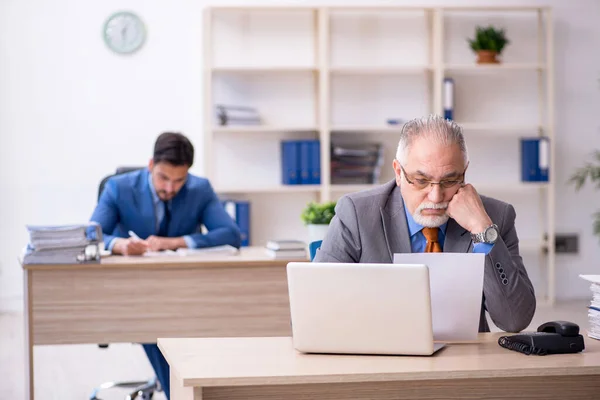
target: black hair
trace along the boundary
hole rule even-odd
[[[166,162],[175,166],[186,166],[191,167],[194,159],[194,148],[189,139],[180,133],[170,132],[164,132],[158,136],[154,146],[153,160],[155,164],[162,162]]]

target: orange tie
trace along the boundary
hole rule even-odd
[[[428,228],[426,227],[421,230],[427,241],[425,249],[425,252],[443,252],[440,244],[438,241],[438,228]]]

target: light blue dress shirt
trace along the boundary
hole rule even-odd
[[[158,195],[153,185],[151,177],[148,181],[150,190],[152,195],[155,213],[156,218],[155,225],[155,230],[158,231],[161,223],[165,215],[165,202],[162,201]],[[188,235],[182,236],[188,248],[192,249],[196,247],[196,242]],[[116,238],[109,243],[108,250],[112,251],[116,240]],[[171,201],[168,201],[166,206],[171,207]]]
[[[155,212],[156,219],[155,224],[155,228],[158,232],[161,223],[165,215],[165,206],[171,207],[171,201],[169,200],[166,205],[159,197],[153,185],[151,177],[149,177],[148,181],[151,193],[152,193],[153,201]],[[183,238],[188,248],[192,249],[196,247],[196,244],[192,238],[188,235],[182,237]]]
[[[405,207],[405,212],[407,220],[411,244],[411,251],[414,253],[424,252],[426,245],[426,238],[422,232],[423,226],[417,223]],[[485,243],[475,243],[473,247],[473,253],[483,253],[487,255],[493,247],[493,244]],[[446,223],[439,227],[438,237],[438,241],[443,250],[446,233],[447,223]]]

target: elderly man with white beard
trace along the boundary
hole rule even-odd
[[[411,120],[403,126],[393,166],[396,179],[376,188],[343,196],[337,203],[335,216],[331,222],[328,232],[316,254],[313,262],[376,263],[392,263],[394,253],[439,252],[473,252],[486,254],[482,303],[479,332],[488,332],[489,328],[485,314],[486,309],[496,326],[506,331],[517,332],[527,328],[534,314],[536,306],[534,289],[519,254],[518,236],[515,227],[516,214],[512,205],[479,194],[471,184],[465,183],[465,175],[469,164],[467,147],[460,125],[439,116],[432,116]]]

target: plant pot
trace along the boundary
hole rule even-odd
[[[319,240],[323,240],[327,232],[329,225],[327,224],[309,224],[307,225],[308,229],[308,232],[309,244],[315,241]]]
[[[477,57],[478,55],[477,62],[479,64],[496,64],[500,62],[497,58],[497,52],[493,51],[485,50],[481,50],[477,52]]]

